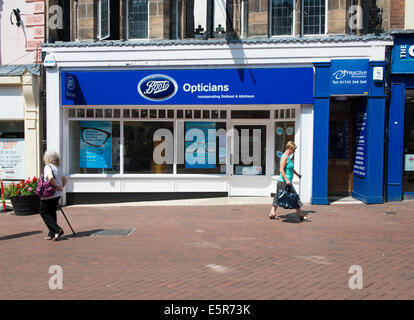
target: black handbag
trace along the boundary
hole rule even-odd
[[[286,209],[293,209],[298,208],[299,204],[299,198],[298,194],[291,192],[290,191],[289,185],[286,185],[285,189],[283,190],[277,190],[276,199],[275,197],[275,202],[277,205],[282,207]]]

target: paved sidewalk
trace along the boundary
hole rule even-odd
[[[78,234],[74,238],[60,212],[58,221],[66,233],[60,242],[43,241],[46,229],[39,215],[21,217],[8,214],[0,214],[0,299],[205,299],[210,300],[253,299],[414,299],[414,200],[398,203],[387,203],[382,205],[342,204],[323,206],[305,205],[304,209],[313,221],[300,223],[292,210],[277,211],[283,216],[281,221],[270,220],[266,217],[271,206],[264,204],[173,206],[160,202],[155,206],[81,206],[65,207],[64,211]],[[63,290],[49,289],[49,267],[57,264],[63,269]],[[363,290],[351,290],[347,284],[352,275],[348,271],[355,264],[363,269]],[[97,231],[111,229],[135,229],[127,236],[89,236]]]

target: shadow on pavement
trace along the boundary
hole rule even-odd
[[[0,241],[3,240],[8,240],[20,238],[33,235],[36,234],[42,233],[42,231],[31,231],[29,232],[25,232],[12,235],[11,235],[0,237]]]
[[[301,221],[296,213],[291,213],[284,215],[280,215],[278,216],[282,219],[281,221],[285,223],[298,223],[307,222],[311,222],[311,220],[309,221],[303,220],[305,221]],[[309,215],[311,213],[316,213],[316,211],[304,211],[304,210],[302,211],[305,216]]]

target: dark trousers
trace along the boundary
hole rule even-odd
[[[52,237],[56,234],[61,230],[61,228],[57,223],[57,215],[56,213],[58,201],[59,201],[60,197],[49,199],[40,201],[40,214],[45,223],[49,230],[49,232],[48,236]]]

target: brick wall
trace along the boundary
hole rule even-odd
[[[396,29],[404,29],[405,25],[405,0],[393,0],[391,1],[390,12],[390,28],[391,30]],[[407,0],[410,1],[414,1],[412,0]]]
[[[347,0],[328,0],[328,34],[347,34],[347,26],[349,14],[347,8]]]
[[[269,0],[255,0],[253,1],[249,1],[249,37],[256,36],[267,36],[269,32],[268,33],[269,11]]]
[[[149,3],[149,39],[162,39],[164,36],[164,24],[165,20],[164,15],[164,0],[150,0]],[[166,4],[166,7],[168,7],[168,0],[165,0]]]
[[[79,40],[92,40],[96,39],[97,35],[97,13],[96,15],[97,9],[97,1],[89,0],[78,0],[78,36]]]

